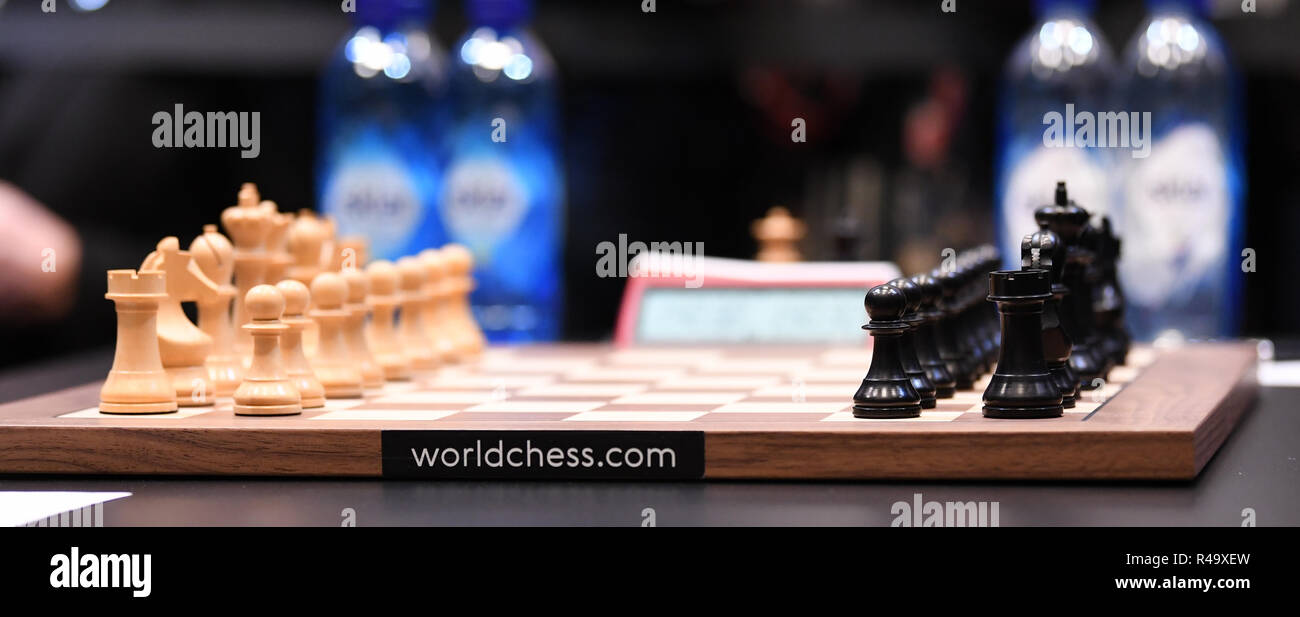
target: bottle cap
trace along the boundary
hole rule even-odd
[[[371,25],[384,29],[392,28],[402,22],[411,21],[423,23],[428,21],[432,17],[434,10],[434,0],[356,0],[356,10],[353,16],[355,22],[364,25]]]
[[[533,7],[531,0],[467,0],[466,8],[470,19],[474,26],[487,26],[498,29],[507,28],[528,20],[531,16]]]
[[[1035,0],[1034,5],[1034,13],[1037,18],[1041,19],[1053,14],[1066,13],[1071,12],[1082,15],[1090,15],[1095,9],[1095,0]]]

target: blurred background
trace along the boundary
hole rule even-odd
[[[626,280],[595,276],[595,246],[623,235],[645,241],[702,241],[709,256],[751,258],[757,250],[749,226],[773,205],[784,205],[807,223],[806,259],[894,260],[907,272],[935,266],[941,249],[995,241],[1000,112],[1008,60],[1038,19],[1030,1],[957,0],[952,14],[935,1],[765,0],[663,0],[648,14],[639,1],[540,0],[527,20],[553,61],[555,136],[543,139],[558,155],[556,198],[563,205],[556,267],[563,272],[555,334],[570,341],[608,339]],[[115,334],[113,304],[103,298],[105,268],[135,268],[161,237],[177,234],[184,246],[232,203],[241,182],[252,181],[283,210],[322,209],[323,136],[331,130],[322,78],[358,26],[335,2],[318,0],[60,0],[55,13],[42,12],[40,1],[0,0],[0,176],[69,224],[80,243],[66,297],[21,301],[20,271],[35,263],[8,258],[0,266],[0,307],[6,308],[0,363],[12,365],[81,348],[111,346]],[[1245,277],[1239,333],[1284,338],[1297,334],[1300,295],[1291,276],[1300,257],[1300,115],[1293,112],[1300,95],[1300,9],[1285,0],[1260,0],[1251,14],[1236,0],[1208,4],[1207,15],[1238,71],[1244,187],[1242,245],[1257,252],[1257,271]],[[154,148],[152,116],[179,103],[194,111],[260,111],[260,155],[246,159],[225,148]],[[1091,18],[1121,63],[1124,47],[1149,17],[1143,2],[1099,0]],[[426,26],[454,64],[476,22],[492,17],[470,13],[460,1],[439,0]],[[34,208],[17,207],[0,222],[13,239],[48,223]],[[807,141],[791,142],[791,120],[806,119]]]

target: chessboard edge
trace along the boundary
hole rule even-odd
[[[294,429],[292,447],[285,448],[284,429],[251,429],[167,427],[10,426],[0,426],[0,474],[58,474],[238,476],[381,477],[380,429]]]
[[[1195,464],[1195,473],[1199,474],[1232,434],[1245,415],[1252,409],[1259,395],[1258,370],[1258,363],[1251,362],[1241,373],[1231,389],[1205,417],[1194,432]]]

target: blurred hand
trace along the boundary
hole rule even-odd
[[[0,180],[0,319],[8,326],[55,320],[63,316],[73,305],[82,255],[80,238],[71,226],[30,196],[11,184]]]

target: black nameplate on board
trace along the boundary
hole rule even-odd
[[[384,430],[381,435],[383,476],[387,478],[466,479],[568,479],[675,480],[702,478],[704,473],[704,433],[699,431],[466,430]]]

